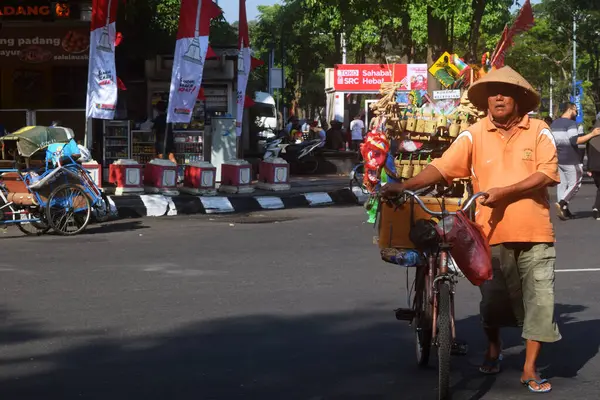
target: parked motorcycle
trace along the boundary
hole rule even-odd
[[[320,148],[322,143],[321,139],[310,140],[295,144],[284,143],[284,138],[275,138],[266,142],[265,152],[263,156],[263,161],[272,158],[281,157],[289,163],[292,172],[310,174],[315,173],[318,169],[319,164],[315,153]]]

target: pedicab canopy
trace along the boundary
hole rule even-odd
[[[57,143],[67,143],[73,139],[74,135],[72,130],[68,128],[62,127],[28,126],[5,136],[0,138],[0,142],[15,142],[19,153],[23,157],[30,157],[38,151],[46,149],[49,145]]]

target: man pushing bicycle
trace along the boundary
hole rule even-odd
[[[488,111],[487,117],[463,131],[446,152],[418,175],[404,182],[385,185],[382,190],[383,197],[394,197],[407,190],[418,190],[440,182],[450,182],[458,178],[471,177],[474,192],[484,192],[488,194],[477,207],[476,222],[482,226],[492,248],[494,278],[481,286],[482,299],[480,309],[488,346],[480,371],[485,374],[500,373],[501,349],[500,327],[522,326],[522,336],[526,341],[526,357],[520,381],[532,392],[546,393],[552,390],[552,385],[537,374],[536,363],[543,343],[555,342],[562,339],[554,319],[554,273],[555,263],[554,232],[550,217],[548,187],[556,185],[559,181],[556,147],[550,130],[544,121],[529,118],[528,113],[537,108],[541,97],[524,78],[508,66],[489,73],[472,85],[468,92],[469,99],[478,109]]]

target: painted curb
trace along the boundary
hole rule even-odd
[[[314,192],[292,195],[274,192],[273,195],[247,196],[204,196],[182,195],[172,197],[161,195],[139,195],[109,196],[112,207],[116,208],[117,218],[155,217],[185,215],[204,214],[245,213],[258,211],[300,208],[308,208],[347,205],[362,205],[368,197],[358,188],[345,188],[327,192]]]

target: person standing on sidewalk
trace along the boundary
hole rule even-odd
[[[592,215],[596,220],[600,220],[600,148],[600,136],[596,136],[587,143],[586,152],[587,150],[587,164],[588,174],[592,177],[597,188],[596,196],[592,211]],[[594,131],[600,130],[600,119],[594,123]]]
[[[567,220],[573,217],[568,206],[581,187],[583,176],[583,167],[579,150],[578,145],[587,143],[591,139],[599,134],[600,132],[596,130],[586,135],[578,135],[578,127],[575,121],[578,113],[577,106],[573,103],[563,103],[560,109],[562,115],[552,123],[551,129],[554,136],[557,148],[560,178],[560,182],[557,187],[557,203],[555,203],[558,217],[562,220]]]
[[[418,175],[404,182],[384,185],[382,191],[383,198],[391,198],[407,190],[418,190],[439,183],[451,184],[455,178],[471,177],[475,192],[485,191],[488,195],[477,205],[476,223],[481,226],[492,248],[493,278],[480,286],[482,297],[480,308],[484,331],[488,340],[488,346],[480,372],[486,374],[496,374],[501,371],[500,364],[502,359],[500,327],[522,326],[522,336],[526,341],[525,361],[520,380],[530,392],[547,393],[553,389],[549,381],[540,378],[536,369],[536,363],[543,344],[559,341],[561,336],[554,318],[555,240],[547,188],[559,182],[557,155],[553,136],[545,122],[529,118],[528,113],[537,108],[541,97],[524,78],[508,66],[492,71],[477,81],[469,88],[468,99],[479,109],[489,111],[487,116],[461,133],[449,148]]]
[[[352,143],[352,149],[355,151],[360,152],[360,144],[363,142],[365,134],[365,125],[362,120],[360,115],[356,115],[354,119],[350,124],[351,135]]]

